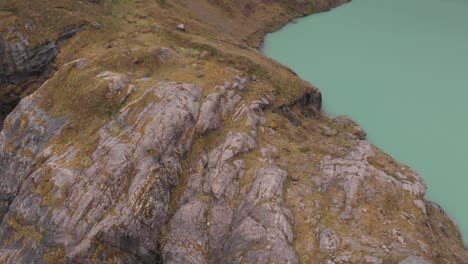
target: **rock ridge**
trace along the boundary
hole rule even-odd
[[[468,254],[456,225],[441,208],[424,197],[426,187],[422,178],[410,168],[398,162],[365,140],[366,132],[348,117],[329,118],[321,112],[321,94],[317,88],[301,80],[294,73],[247,46],[251,32],[266,32],[274,25],[311,10],[303,10],[309,1],[228,1],[182,0],[160,1],[83,1],[61,0],[57,9],[68,8],[69,15],[91,17],[101,30],[85,30],[67,43],[55,60],[58,69],[33,93],[23,99],[5,120],[0,136],[0,263],[289,263],[467,263]],[[246,30],[241,34],[223,24],[227,21]],[[343,1],[319,1],[314,3],[331,7]],[[10,7],[21,2],[6,0]],[[52,4],[47,0],[37,0],[44,4]],[[182,23],[184,31],[177,28]]]

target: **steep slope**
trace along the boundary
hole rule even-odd
[[[365,132],[349,118],[341,117],[332,120],[321,113],[321,94],[316,88],[298,78],[292,71],[265,57],[253,48],[261,45],[261,36],[297,16],[334,7],[343,1],[185,1],[115,0],[87,1],[6,1],[0,3],[2,47],[7,47],[0,56],[3,91],[17,91],[16,99],[34,91],[22,100],[5,120],[0,138],[0,263],[467,263],[468,255],[456,226],[440,207],[424,199],[425,185],[421,177],[365,141]]]

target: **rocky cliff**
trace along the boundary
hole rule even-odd
[[[316,88],[300,79],[290,70],[265,57],[254,48],[260,46],[263,35],[295,17],[332,8],[346,1],[261,0],[166,0],[28,1],[7,0],[0,2],[0,99],[11,102],[5,108],[6,117],[0,137],[0,263],[398,263],[468,263],[468,255],[455,224],[440,207],[424,198],[426,185],[417,173],[396,161],[365,140],[366,134],[355,122],[345,116],[332,119],[321,113],[321,94]],[[6,108],[15,106],[11,114]]]

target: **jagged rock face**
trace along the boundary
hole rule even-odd
[[[229,132],[226,141],[214,149],[200,160],[197,172],[191,175],[185,192],[179,202],[180,207],[170,224],[169,232],[165,240],[163,251],[164,260],[168,263],[275,263],[297,263],[298,259],[292,246],[293,236],[291,225],[291,213],[284,207],[283,194],[284,185],[287,177],[287,172],[273,165],[261,164],[256,170],[255,179],[250,188],[245,187],[241,190],[240,182],[245,175],[245,161],[235,157],[257,148],[257,132],[258,124],[247,121],[246,125],[254,129],[249,133]],[[208,96],[206,104],[212,105],[212,96]],[[257,102],[253,102],[248,109],[256,109]],[[220,107],[212,110],[213,114],[219,113]],[[241,105],[239,109],[245,109],[245,105]]]
[[[31,46],[28,40],[22,33],[17,31],[16,26],[12,26],[0,35],[0,87],[5,85],[18,83],[23,81],[32,76],[38,76],[47,71],[59,52],[60,48],[64,41],[72,37],[78,32],[83,30],[85,26],[79,26],[67,29],[64,30],[56,40],[53,40],[37,47],[31,47]],[[13,34],[16,35],[16,41],[7,41],[6,36]],[[27,28],[34,28],[30,25],[26,25]]]
[[[24,34],[18,31],[16,26],[11,26],[4,32],[0,34],[0,126],[3,127],[4,118],[14,109],[24,93],[30,93],[31,88],[26,83],[23,88],[21,84],[27,81],[49,73],[51,69],[51,65],[60,51],[61,46],[65,41],[84,29],[84,26],[78,26],[65,29],[56,40],[49,41],[36,47],[32,47],[27,38]],[[6,94],[1,91],[8,85],[20,85],[14,93]],[[30,34],[34,34],[34,30],[35,26],[31,19],[24,27],[31,31]],[[11,37],[13,34],[14,38]]]
[[[425,184],[417,174],[404,168],[390,173],[376,167],[371,158],[380,152],[368,143],[347,132],[342,135],[351,142],[351,149],[340,157],[324,156],[319,163],[320,173],[311,177],[311,186],[299,178],[292,179],[287,170],[288,159],[282,156],[274,140],[264,144],[268,114],[264,112],[272,107],[267,98],[250,101],[238,100],[231,104],[212,103],[242,96],[228,85],[202,99],[202,88],[192,84],[164,82],[148,88],[134,100],[126,100],[121,110],[97,131],[99,138],[95,148],[82,166],[73,165],[82,152],[73,144],[64,149],[56,149],[52,143],[60,137],[67,121],[49,116],[38,108],[39,92],[22,100],[19,106],[8,118],[1,136],[1,217],[0,236],[2,240],[0,261],[8,263],[43,263],[51,259],[82,263],[113,261],[121,263],[308,263],[295,243],[301,216],[290,205],[293,201],[284,194],[292,191],[288,184],[291,178],[295,185],[305,186],[325,197],[335,189],[343,199],[341,203],[332,196],[316,203],[330,208],[330,213],[345,225],[350,221],[359,223],[363,213],[360,196],[367,196],[377,203],[367,202],[366,206],[380,206],[374,188],[409,193],[404,197],[416,197],[405,204],[427,216],[431,206],[424,201]],[[367,246],[352,241],[356,233],[366,232],[367,227],[354,226],[351,230],[326,222],[312,224],[308,232],[312,246],[316,242],[317,258],[333,263],[381,263],[387,254],[406,264],[421,260],[432,263],[421,256],[409,255],[419,252],[423,256],[428,253],[429,242],[419,242],[427,248],[414,247],[413,234],[403,234],[399,231],[405,220],[387,222],[396,242],[382,248],[367,235]],[[233,121],[238,128],[226,132],[226,138],[211,148],[205,148],[186,168],[183,161],[191,151],[195,135],[221,129],[222,124]],[[118,84],[122,98],[129,98],[125,90],[132,91],[131,78],[108,72],[97,77],[108,81],[108,93]],[[75,67],[82,70],[83,60],[77,60],[64,67]],[[262,157],[256,163],[246,157],[255,153]],[[423,232],[434,232],[429,225],[417,227]],[[411,222],[418,223],[413,216],[408,215]],[[179,178],[184,174],[188,174],[187,181]],[[182,191],[177,196],[176,187]],[[304,195],[298,191],[296,198]],[[295,114],[300,117],[301,109]]]
[[[15,111],[8,117],[7,125],[0,135],[0,147],[2,151],[0,155],[0,173],[2,181],[0,183],[1,196],[0,197],[0,219],[3,219],[3,217],[8,210],[9,205],[18,192],[20,183],[31,173],[33,162],[33,158],[40,153],[45,145],[63,126],[65,122],[60,118],[52,118],[38,108],[37,103],[37,98],[29,97],[22,100]]]
[[[163,42],[165,31],[161,30],[148,40],[149,30],[140,28],[148,17],[140,13],[121,24],[123,32],[84,49],[92,49],[90,57],[67,56],[55,75],[33,94],[23,99],[6,120],[0,138],[0,263],[288,263],[465,263],[468,258],[456,226],[440,207],[425,200],[425,182],[416,172],[390,158],[365,140],[366,132],[348,117],[329,119],[320,112],[322,98],[319,91],[253,50],[237,51],[237,46],[228,46],[230,54],[226,56],[213,44],[192,44],[203,34],[185,36],[193,30],[204,32],[204,26],[196,27],[200,22],[185,16],[186,31],[176,31],[174,18],[183,13],[174,2],[167,11],[170,19],[157,18],[170,25],[171,34]],[[149,74],[144,60],[156,57],[160,68]],[[131,51],[151,50],[135,59]],[[140,43],[150,43],[152,47],[131,48]],[[151,9],[153,3],[144,2],[144,10]],[[320,1],[333,6],[342,1]],[[286,100],[285,92],[299,94]],[[154,48],[158,43],[172,48]],[[99,56],[94,49],[100,48],[104,55]],[[267,72],[255,77],[249,70],[257,73]],[[201,75],[199,69],[208,69]]]
[[[198,113],[201,90],[197,86],[189,84],[160,83],[156,88],[150,89],[130,106],[122,109],[112,121],[101,128],[98,132],[101,138],[96,149],[91,156],[89,167],[77,170],[60,163],[75,159],[78,151],[72,146],[60,155],[49,148],[44,149],[44,145],[50,138],[48,131],[57,133],[57,127],[64,124],[47,118],[43,113],[35,113],[32,105],[27,109],[20,108],[6,120],[16,130],[3,132],[2,159],[6,165],[0,169],[2,183],[3,213],[10,202],[8,213],[2,216],[5,228],[12,221],[17,221],[22,226],[34,226],[41,229],[41,243],[33,250],[28,250],[27,246],[19,249],[14,245],[3,248],[2,260],[13,259],[27,263],[32,260],[37,261],[37,256],[43,256],[45,247],[66,246],[69,259],[77,261],[84,261],[91,258],[96,249],[94,243],[99,243],[118,248],[135,255],[144,263],[153,263],[159,259],[158,240],[163,224],[167,221],[166,217],[168,203],[171,190],[177,181],[177,176],[180,172],[180,160],[189,150],[194,126]],[[30,148],[30,157],[41,155],[46,160],[40,168],[32,168],[31,159],[23,158],[22,153]],[[158,102],[151,102],[138,112],[134,108],[144,98],[155,98]],[[11,240],[13,233],[11,226],[0,231],[3,241]],[[16,118],[38,122],[46,120],[44,125],[37,127],[36,123],[19,124]],[[16,131],[25,128],[25,138],[15,142]],[[111,131],[119,130],[118,136],[113,136]],[[20,106],[33,99],[27,97]],[[130,255],[126,260],[131,260],[135,257]],[[12,151],[7,145],[13,144]],[[31,246],[36,242],[28,241]]]
[[[351,217],[352,205],[356,203],[355,200],[360,186],[362,185],[372,177],[379,181],[386,182],[390,182],[395,185],[401,190],[405,190],[419,197],[424,197],[426,186],[422,178],[414,172],[410,171],[397,173],[403,178],[401,179],[391,176],[381,170],[377,169],[369,163],[367,159],[373,155],[372,147],[369,143],[362,141],[356,146],[354,150],[345,157],[334,159],[328,156],[324,158],[321,162],[322,178],[318,177],[314,179],[320,191],[327,191],[328,186],[332,184],[341,186],[345,193],[345,209],[341,218]]]
[[[165,82],[149,89],[145,93],[122,109],[112,120],[98,131],[100,139],[85,168],[76,169],[69,164],[79,156],[79,150],[71,145],[61,154],[46,144],[59,136],[66,122],[62,119],[56,119],[39,110],[37,94],[25,98],[6,121],[6,128],[2,133],[2,166],[0,170],[2,206],[2,226],[0,233],[3,241],[15,241],[15,234],[20,232],[25,244],[6,243],[2,249],[1,261],[40,262],[51,248],[64,248],[68,260],[86,262],[96,254],[96,244],[122,251],[117,261],[151,263],[161,260],[159,240],[163,227],[168,220],[167,215],[170,195],[181,171],[181,162],[190,148],[197,124],[203,123],[215,129],[220,120],[236,107],[237,103],[228,104],[228,110],[221,104],[212,105],[212,96],[207,96],[199,115],[201,89],[195,85]],[[240,154],[257,148],[257,119],[263,115],[257,107],[268,100],[262,99],[247,106],[242,103],[235,118],[246,117],[246,125],[252,129],[250,133],[230,132],[225,142],[211,151],[201,169],[205,174],[197,173],[191,178],[198,183],[190,184],[180,202],[181,206],[172,218],[169,231],[164,241],[162,255],[167,263],[179,263],[184,260],[194,263],[205,263],[221,259],[234,263],[240,258],[257,262],[280,258],[287,262],[298,262],[291,244],[293,238],[290,224],[282,211],[282,195],[287,172],[273,166],[260,168],[249,194],[239,203],[237,212],[228,204],[239,196],[239,178],[243,176],[245,165],[244,160],[233,160]],[[97,76],[109,81],[109,92],[123,89],[126,84],[118,74],[102,73]],[[195,197],[201,193],[213,198],[214,208]],[[251,245],[266,242],[266,251],[250,251]],[[81,68],[83,59],[64,66]],[[198,248],[212,247],[209,254],[200,254]],[[231,90],[227,99],[241,97]],[[41,167],[34,166],[34,158],[42,160]],[[279,255],[268,256],[272,246]],[[213,218],[205,217],[209,210]],[[245,244],[239,244],[239,239],[246,240]],[[261,213],[253,218],[248,214]],[[22,233],[23,228],[33,231]],[[231,228],[237,230],[231,234]]]

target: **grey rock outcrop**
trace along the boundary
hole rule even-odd
[[[47,141],[48,128],[53,135],[58,125],[49,125],[46,129],[33,124],[26,127],[29,136],[25,137],[26,143],[32,142],[35,148],[31,150],[34,155],[44,155],[46,161],[41,168],[32,169],[31,159],[24,160],[18,152],[10,154],[5,143],[13,140],[11,133],[5,129],[1,155],[9,166],[0,168],[2,199],[7,202],[12,201],[7,214],[3,218],[3,222],[0,234],[1,240],[8,240],[12,234],[12,228],[27,227],[33,225],[42,227],[40,231],[36,231],[42,239],[38,241],[27,240],[22,247],[14,245],[3,248],[0,260],[14,259],[21,262],[39,258],[45,254],[45,247],[60,246],[65,248],[67,257],[72,261],[83,261],[90,258],[96,250],[96,243],[122,251],[128,257],[122,258],[130,262],[137,257],[141,263],[153,263],[160,258],[158,237],[167,220],[167,210],[171,190],[178,180],[181,159],[190,148],[193,131],[198,114],[201,91],[197,86],[189,84],[161,83],[155,88],[150,89],[138,99],[153,97],[158,99],[144,106],[143,110],[137,110],[135,102],[122,109],[114,119],[99,130],[100,139],[97,147],[88,159],[89,164],[83,169],[75,169],[60,162],[60,160],[73,160],[77,159],[75,149],[71,147],[63,153],[58,153],[51,149],[40,149]],[[28,113],[19,108],[17,113],[20,117],[10,116],[9,123],[22,118]],[[22,168],[22,175],[10,173]],[[117,136],[109,131],[120,131]],[[41,135],[30,129],[40,130]],[[27,98],[22,104],[28,104]],[[17,124],[11,127],[19,129]],[[34,135],[38,137],[34,143]],[[29,118],[32,122],[37,119]],[[12,226],[12,222],[19,224]]]
[[[198,133],[203,134],[216,129],[220,127],[221,121],[227,119],[231,113],[235,110],[236,106],[242,101],[242,97],[237,93],[231,89],[229,85],[225,84],[224,86],[216,86],[215,88],[219,89],[219,91],[208,95],[204,101],[200,113],[196,127]]]
[[[109,97],[111,97],[120,94],[124,89],[127,85],[129,81],[129,78],[124,74],[117,74],[112,72],[106,71],[101,73],[96,77],[109,81],[108,96]]]
[[[287,172],[273,166],[260,168],[256,174],[256,178],[250,191],[242,201],[234,217],[233,230],[224,246],[223,251],[226,256],[229,263],[242,263],[243,261],[249,263],[299,263],[294,248],[292,247],[293,235],[292,229],[287,216],[287,209],[283,207],[283,193],[284,183],[287,176]]]
[[[4,32],[0,32],[0,90],[8,85],[21,83],[32,77],[38,77],[42,75],[46,75],[51,69],[51,65],[60,51],[60,49],[64,42],[72,37],[80,31],[84,30],[84,26],[80,25],[75,27],[64,29],[57,39],[35,47],[31,46],[26,36],[18,30],[16,26],[10,26]],[[21,91],[6,94],[0,93],[0,129],[3,127],[3,121],[10,112],[14,109],[21,99],[21,94],[28,88],[20,87]],[[25,25],[26,30],[35,31],[35,26],[31,19]],[[14,40],[6,37],[12,35],[15,36]]]
[[[192,200],[192,201],[182,206],[174,216],[170,224],[172,226],[163,247],[163,258],[165,262],[169,264],[186,263],[198,263],[200,264],[207,263],[204,253],[205,249],[208,245],[208,237],[206,233],[207,225],[206,226],[207,220],[208,205],[204,202],[197,200]]]
[[[38,108],[38,98],[30,96],[23,99],[14,111],[8,117],[5,121],[5,129],[0,132],[0,221],[2,220],[15,196],[18,192],[22,182],[29,176],[33,169],[33,161],[35,157],[44,150],[46,143],[59,134],[65,123],[62,118],[52,118]]]
[[[234,82],[232,86],[233,88],[238,90],[241,91],[245,91],[248,87],[249,83],[249,79],[244,77],[238,76],[236,76]]]
[[[233,17],[225,16],[224,1],[119,1],[118,6],[94,0],[81,2],[62,0],[52,10],[76,16],[73,21],[96,21],[103,15],[102,24],[88,23],[97,29],[82,34],[70,45],[64,45],[59,64],[66,61],[43,86],[29,97],[24,98],[6,120],[0,136],[0,263],[137,263],[249,264],[344,263],[466,263],[467,256],[458,228],[442,208],[424,198],[425,184],[416,172],[398,162],[364,140],[365,132],[347,116],[331,119],[321,112],[322,97],[318,89],[301,80],[294,73],[240,42],[247,36],[222,32],[222,25],[209,26],[191,13],[196,7],[209,16],[221,10],[223,15],[212,23],[227,22],[243,30],[238,21],[245,21],[259,34],[308,9],[324,10],[346,0],[322,0],[314,2],[295,0],[262,1],[258,0],[229,1]],[[49,6],[45,4],[46,11],[29,10],[29,6],[44,7],[41,1],[7,0],[8,4],[28,2],[23,8],[48,18]],[[177,32],[176,25],[182,22],[189,27],[190,34]],[[33,64],[43,55],[30,57],[17,65]],[[9,42],[20,41],[27,51],[26,38],[16,35]],[[36,26],[31,20],[25,24],[26,30],[34,31]],[[15,13],[1,11],[0,17],[14,18]],[[161,80],[191,81],[198,84],[174,82]]]
[[[9,84],[21,82],[31,76],[37,76],[42,74],[49,69],[50,65],[58,54],[61,46],[66,40],[72,37],[77,33],[85,29],[85,25],[75,27],[66,29],[61,33],[57,39],[36,47],[32,47],[26,37],[20,32],[18,32],[16,26],[12,26],[1,35],[0,36],[0,87]],[[5,39],[5,36],[10,34],[15,34],[17,41],[12,42]]]
[[[121,109],[95,131],[99,136],[94,149],[84,154],[79,145],[69,144],[57,148],[57,141],[68,124],[65,117],[51,117],[39,107],[39,92],[24,99],[6,121],[0,140],[0,218],[0,240],[16,242],[0,244],[0,262],[13,263],[41,262],[51,251],[72,263],[113,261],[123,263],[303,263],[297,244],[297,236],[308,234],[313,238],[307,241],[310,250],[326,263],[378,263],[387,254],[398,260],[413,253],[415,247],[427,247],[428,241],[398,229],[400,221],[412,226],[418,223],[415,214],[420,214],[425,224],[417,227],[431,230],[438,227],[427,221],[429,215],[439,214],[424,200],[425,184],[416,173],[404,167],[390,170],[372,160],[382,154],[374,146],[356,137],[348,138],[347,152],[310,158],[307,162],[316,162],[317,170],[309,180],[288,164],[308,151],[298,154],[290,151],[283,141],[276,141],[276,134],[269,138],[267,130],[270,102],[266,98],[248,101],[229,90],[211,94],[202,102],[202,89],[196,85],[171,82],[162,82],[155,86],[144,87],[147,82],[140,82],[137,94],[124,101]],[[386,225],[382,241],[368,234],[365,227],[355,223],[378,202],[362,200],[377,198],[375,192],[381,188],[399,195],[408,194],[408,212],[403,211],[393,223],[384,218],[378,219]],[[126,99],[125,90],[135,90],[131,76],[108,72],[95,80],[105,81],[104,94],[116,85],[115,94]],[[222,131],[223,122],[235,122],[210,144],[197,145],[197,155],[190,158],[194,137],[203,137],[204,124],[217,124],[208,129]],[[292,185],[317,195],[311,204],[300,196],[299,210],[313,213],[305,216],[308,225],[301,225],[291,193]],[[85,60],[79,60],[65,66],[84,69]],[[325,141],[334,139],[317,132],[313,136]],[[352,231],[341,226],[344,220],[353,225]],[[320,215],[325,210],[329,215],[338,214],[330,220]],[[296,176],[288,178],[288,170],[293,170]],[[222,102],[234,101],[229,109]],[[281,156],[276,146],[281,146]]]
[[[239,121],[246,117],[246,125],[252,128],[256,128],[261,125],[264,125],[266,121],[263,110],[269,106],[270,102],[266,99],[261,99],[251,102],[250,104],[244,103],[243,102],[235,113],[233,117],[233,121]]]
[[[245,162],[241,159],[236,159],[239,154],[250,152],[257,147],[256,133],[231,132],[227,136],[226,140],[200,159],[195,173],[190,176],[185,191],[180,200],[180,206],[175,215],[175,219],[189,210],[191,213],[185,216],[189,224],[171,225],[169,232],[165,240],[171,242],[165,244],[164,250],[166,258],[188,261],[192,263],[297,263],[298,259],[292,246],[293,236],[292,228],[290,224],[290,212],[284,207],[283,194],[284,184],[287,177],[287,172],[274,166],[258,168],[255,174],[255,179],[250,189],[240,189],[240,181],[244,176]],[[208,216],[201,221],[193,221],[189,219],[200,219],[201,212],[198,208],[204,208],[208,202],[208,210],[203,210],[203,214]],[[201,233],[196,237],[179,235],[188,229],[192,234]],[[258,129],[259,122],[246,124],[253,129]],[[220,108],[210,105],[210,112],[217,113]],[[259,108],[255,115],[263,116]],[[275,148],[271,146],[269,152],[275,152]],[[213,93],[207,100],[211,97],[221,96]],[[245,109],[245,105],[241,105],[238,109]],[[255,106],[247,109],[257,109]],[[207,238],[210,244],[205,244]],[[246,115],[251,111],[245,111]],[[205,197],[201,201],[199,197]]]
[[[373,146],[369,143],[365,141],[358,141],[353,151],[343,158],[333,158],[329,156],[325,157],[321,162],[322,178],[316,178],[316,182],[319,186],[319,190],[326,191],[332,185],[339,185],[343,190],[345,194],[345,211],[342,216],[344,218],[352,217],[353,206],[357,192],[361,189],[362,183],[372,178],[382,182],[391,182],[403,190],[405,190],[419,197],[423,197],[425,193],[426,187],[425,183],[421,177],[413,171],[408,171],[404,173],[408,176],[401,178],[396,175],[388,175],[385,171],[380,170],[369,163],[368,158],[373,156]],[[401,176],[402,174],[397,174]]]
[[[221,102],[224,94],[224,90],[219,92],[208,95],[205,101],[202,106],[200,113],[199,119],[196,127],[198,132],[202,134],[215,129],[219,128],[220,124],[220,115],[222,110],[221,106]]]

